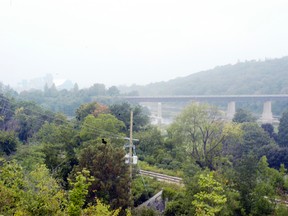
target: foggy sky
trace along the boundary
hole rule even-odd
[[[29,79],[50,73],[57,79],[69,79],[81,86],[86,86],[96,83],[103,83],[108,86],[123,84],[143,84],[171,79],[218,66],[253,59],[278,58],[288,55],[288,0],[282,0],[177,0],[78,0],[0,0],[0,81],[6,84],[15,85],[23,79]]]

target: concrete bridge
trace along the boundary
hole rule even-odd
[[[278,95],[202,95],[168,96],[131,96],[121,97],[121,99],[131,102],[158,102],[158,123],[160,123],[162,116],[162,102],[212,102],[210,101],[217,102],[227,102],[227,106],[226,117],[228,120],[232,120],[235,114],[236,110],[236,102],[263,102],[263,111],[260,120],[263,123],[271,123],[275,122],[275,118],[273,118],[272,107],[272,102],[277,101],[288,101],[288,94],[282,94]]]

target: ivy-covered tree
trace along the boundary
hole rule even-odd
[[[102,144],[104,143],[94,143],[81,150],[79,157],[79,165],[75,171],[85,169],[89,170],[91,175],[96,181],[91,182],[91,185],[88,190],[89,190],[87,201],[91,203],[95,200],[96,197],[111,205],[112,208],[115,209],[121,207],[125,210],[130,205],[129,188],[130,182],[128,166],[124,162],[124,156],[125,154],[123,148],[117,148],[113,147],[110,143]]]

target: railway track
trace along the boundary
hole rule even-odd
[[[160,181],[164,181],[177,184],[183,184],[183,179],[178,177],[172,176],[167,175],[154,172],[144,170],[140,170],[140,174],[154,178],[155,178]]]

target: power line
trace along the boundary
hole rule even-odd
[[[85,123],[81,124],[87,127],[87,129],[90,129],[91,131],[98,132],[102,135],[104,135],[109,138],[119,139],[123,139],[125,140],[129,139],[128,137],[117,135],[113,132],[94,127],[93,125]],[[54,113],[54,115],[56,114],[51,111],[47,110],[44,108],[38,105],[39,107],[43,109],[44,113],[46,111],[51,112],[52,115],[50,115],[34,110],[30,109],[26,107],[23,109],[42,116],[46,116],[48,118],[59,121],[66,124],[71,124],[72,127],[76,126],[72,124],[71,121],[67,120],[66,121],[60,118],[53,116]],[[11,103],[11,101],[5,98],[0,98],[3,100],[7,102]],[[46,120],[44,120],[40,119],[37,121],[41,121],[44,123],[48,121]],[[6,110],[9,110],[14,112],[14,110],[10,108],[6,108]],[[20,102],[30,102],[28,101],[17,101]],[[71,119],[74,120],[75,120],[75,118]],[[35,105],[37,105],[36,103]]]

